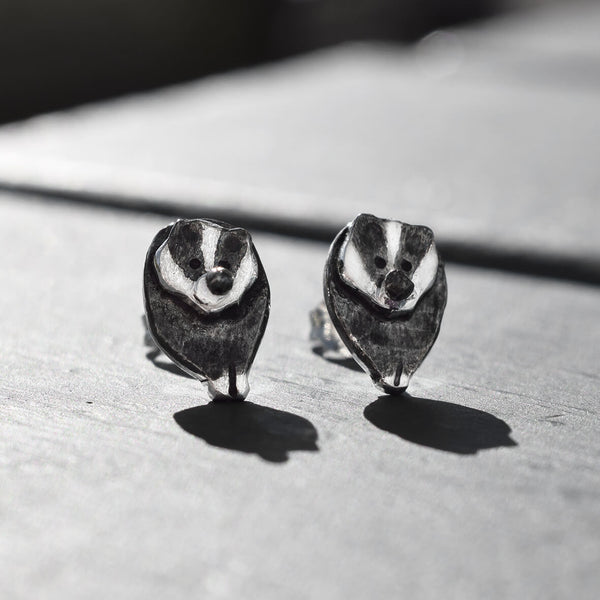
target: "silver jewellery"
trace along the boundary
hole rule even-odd
[[[248,374],[265,330],[270,310],[270,291],[266,274],[247,230],[209,219],[179,220],[158,232],[147,251],[144,272],[144,298],[148,330],[155,343],[179,368],[208,385],[211,399],[244,400],[249,391]],[[312,336],[325,354],[351,355],[371,377],[376,386],[388,393],[399,394],[405,391],[413,374],[429,352],[438,335],[447,297],[445,271],[429,228],[361,214],[338,234],[331,246],[324,270],[324,302],[311,312]]]
[[[324,272],[324,302],[311,312],[311,339],[317,341],[324,353],[350,354],[371,377],[376,386],[390,394],[400,394],[405,391],[413,374],[429,352],[438,335],[447,297],[447,287],[444,267],[435,245],[433,233],[428,227],[409,225],[399,221],[382,219],[368,214],[361,214],[341,230],[331,245]]]
[[[159,231],[154,238],[147,253],[144,271],[144,291],[145,309],[149,332],[159,349],[184,371],[207,384],[210,397],[215,400],[227,399],[244,400],[249,391],[248,374],[266,327],[270,309],[270,291],[266,274],[248,232],[244,229],[210,219],[182,219]]]

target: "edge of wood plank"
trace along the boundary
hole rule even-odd
[[[219,205],[218,198],[211,202],[202,203],[163,199],[120,194],[109,192],[52,187],[30,183],[4,181],[0,179],[0,190],[32,199],[42,197],[55,202],[86,205],[101,208],[128,212],[157,214],[175,218],[210,217],[235,223],[248,229],[330,243],[345,223],[333,224],[324,220],[291,217],[287,218],[263,213],[259,214],[233,208],[230,201]],[[454,263],[515,273],[596,285],[600,285],[600,258],[593,256],[569,255],[546,251],[538,253],[530,248],[511,248],[438,236],[437,243],[446,262]]]

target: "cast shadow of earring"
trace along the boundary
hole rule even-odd
[[[481,450],[502,447],[513,447],[519,445],[510,437],[511,429],[507,423],[487,412],[447,402],[415,397],[405,393],[402,397],[382,396],[364,409],[364,417],[378,428],[398,436],[407,441],[432,448],[464,455],[475,454]]]
[[[318,451],[318,433],[312,423],[306,419],[288,412],[258,405],[247,401],[241,402],[212,402],[206,405],[191,408],[175,413],[173,417],[177,424],[185,431],[203,440],[210,445],[240,452],[257,455],[267,462],[282,463],[289,460],[289,453],[293,451]]]
[[[173,374],[192,379],[194,379],[192,376],[181,369],[174,363],[169,360],[157,347],[147,352],[146,357],[155,367]]]
[[[342,366],[351,370],[358,371],[362,372],[363,370],[357,362],[351,357],[343,357],[345,356],[335,357],[335,358],[327,355],[322,347],[318,346],[312,347],[312,352],[316,355],[320,357],[330,363]]]

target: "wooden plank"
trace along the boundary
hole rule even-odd
[[[51,190],[63,194],[112,199],[118,203],[172,207],[173,212],[208,211],[235,219],[260,218],[333,231],[364,210],[432,226],[446,245],[467,244],[472,254],[483,248],[511,251],[516,265],[520,256],[550,255],[588,264],[591,271],[600,274],[600,241],[595,231],[599,178],[596,158],[600,153],[600,117],[598,112],[599,64],[594,40],[600,18],[599,6],[592,5],[542,10],[527,19],[508,19],[486,27],[430,39],[414,51],[374,46],[351,46],[280,64],[229,74],[166,90],[34,120],[2,129],[0,136],[0,181],[7,187]],[[566,21],[565,12],[581,26],[581,38],[557,33]]]
[[[3,196],[0,205],[1,272],[6,292],[0,296],[1,361],[0,366],[0,453],[2,465],[0,544],[2,598],[131,597],[274,598],[508,598],[595,598],[600,581],[598,369],[600,294],[597,288],[448,266],[449,302],[439,341],[411,385],[411,398],[394,402],[380,398],[363,373],[324,360],[309,350],[307,312],[319,295],[326,245],[265,235],[254,236],[272,284],[273,314],[251,377],[252,392],[245,407],[208,406],[200,384],[146,359],[141,322],[141,272],[146,247],[164,220],[150,216],[126,217],[105,211],[26,203]]]

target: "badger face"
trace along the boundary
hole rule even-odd
[[[438,265],[438,255],[431,230],[427,227],[410,225],[397,221],[380,219],[372,215],[360,214],[350,225],[345,241],[340,249],[338,266],[341,278],[347,285],[356,290],[370,302],[392,316],[410,313],[436,280]]]
[[[227,228],[208,220],[198,219],[194,220],[179,220],[173,226],[166,241],[155,252],[154,263],[161,285],[169,291],[185,298],[203,313],[217,313],[240,301],[245,292],[249,289],[257,278],[258,268],[249,235],[243,228]]]

